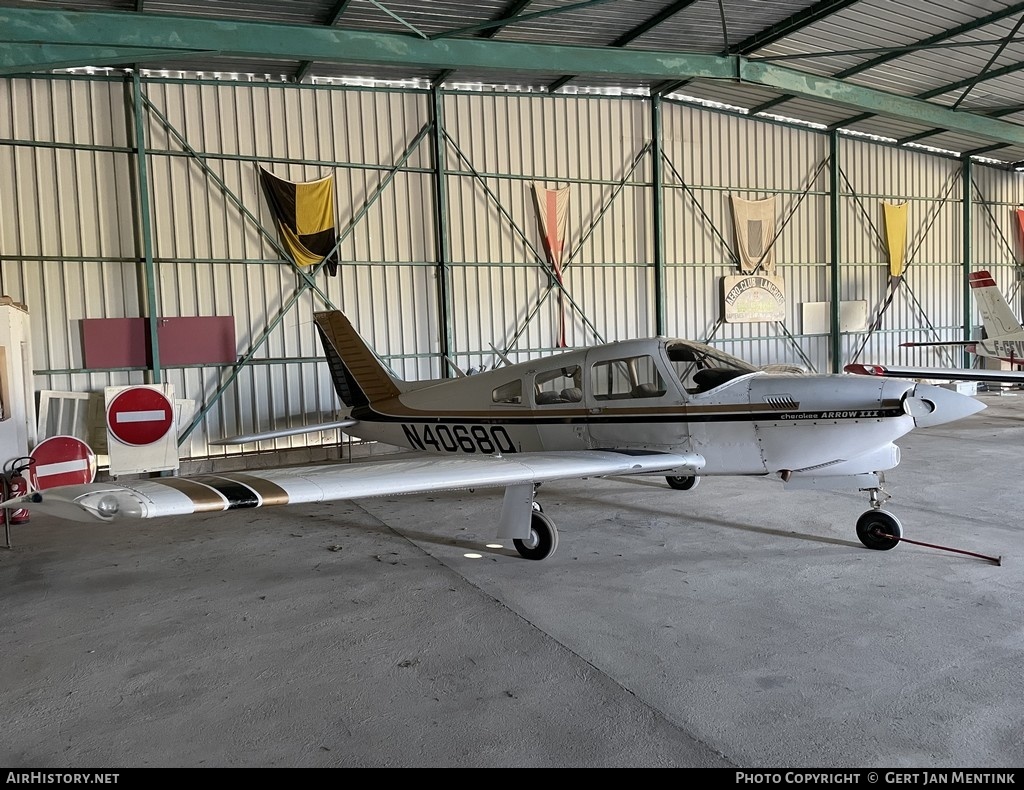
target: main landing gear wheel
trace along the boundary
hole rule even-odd
[[[513,539],[514,546],[523,558],[531,560],[543,560],[555,552],[558,544],[558,535],[553,521],[539,510],[532,511],[530,537],[526,539]]]
[[[877,550],[889,550],[897,546],[902,536],[902,529],[900,521],[894,516],[886,511],[880,510],[870,510],[861,515],[857,522],[856,529],[858,537],[867,548]]]
[[[700,476],[667,476],[666,481],[671,488],[678,490],[691,490],[697,487],[700,481]]]

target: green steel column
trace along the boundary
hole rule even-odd
[[[840,172],[838,160],[839,146],[839,132],[834,130],[829,134],[830,146],[830,160],[829,164],[830,180],[829,208],[831,293],[830,302],[830,337],[832,368],[834,374],[842,371],[842,350],[839,319],[841,294],[840,289],[839,207],[839,194]]]
[[[142,103],[142,90],[138,70],[133,68],[132,72],[137,181],[139,196],[139,206],[143,252],[143,269],[146,292],[146,307],[148,320],[151,367],[148,376],[150,383],[157,384],[162,382],[162,372],[158,342],[158,309],[156,293],[156,272],[154,267],[146,145],[145,115]]]
[[[654,247],[654,296],[656,316],[656,334],[661,336],[666,334],[665,255],[664,228],[663,157],[662,144],[662,98],[654,94],[651,98],[652,150],[652,194],[653,221],[652,228]]]
[[[432,138],[435,170],[434,176],[435,240],[437,263],[438,320],[440,337],[441,371],[443,377],[449,377],[452,371],[445,360],[451,358],[452,335],[451,318],[450,249],[445,159],[446,155],[444,132],[443,96],[436,85],[431,92],[431,116],[433,124],[433,134]]]
[[[973,233],[972,216],[973,212],[972,193],[973,178],[972,171],[972,160],[968,156],[962,163],[962,202],[963,270],[962,274],[963,308],[963,322],[964,340],[972,339],[972,334],[971,290],[969,284],[969,277],[973,261],[972,250],[972,239]],[[962,353],[962,366],[968,368],[972,366],[972,355],[965,349]]]

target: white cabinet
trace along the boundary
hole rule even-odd
[[[12,460],[27,455],[36,442],[36,417],[29,316],[27,306],[14,302],[8,297],[0,297],[0,467]]]

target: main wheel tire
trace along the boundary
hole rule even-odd
[[[867,548],[877,550],[889,550],[897,546],[902,536],[902,529],[900,521],[890,513],[880,510],[871,510],[861,515],[857,522],[856,528],[858,537]]]
[[[535,510],[532,514],[531,525],[531,533],[529,539],[513,539],[514,546],[523,558],[531,560],[543,560],[554,553],[558,544],[558,535],[553,521],[543,513]]]
[[[697,487],[700,481],[700,476],[666,476],[666,480],[669,486],[676,490],[691,490]]]

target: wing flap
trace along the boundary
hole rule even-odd
[[[1,507],[16,508],[25,507],[72,521],[108,521],[118,518],[149,518],[278,505],[309,503],[470,488],[496,488],[558,480],[614,475],[647,474],[680,470],[694,472],[704,467],[704,458],[697,454],[639,453],[604,450],[525,453],[507,456],[414,457],[383,462],[327,465],[181,478],[156,478],[120,483],[99,483],[58,487],[1,503]]]

